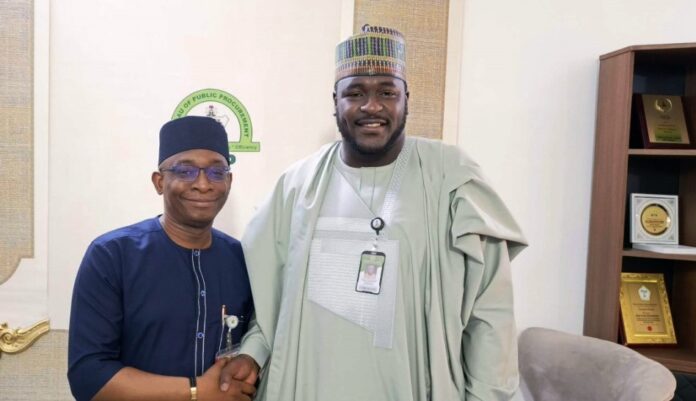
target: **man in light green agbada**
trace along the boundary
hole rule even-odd
[[[365,26],[361,32],[338,45],[335,96],[336,120],[343,139],[288,168],[247,228],[243,241],[256,309],[256,324],[244,339],[241,352],[252,356],[262,368],[257,399],[272,401],[399,401],[510,400],[518,385],[516,333],[513,312],[510,261],[524,246],[525,239],[506,207],[483,178],[478,166],[459,149],[435,141],[406,137],[404,130],[408,111],[408,93],[404,66],[405,46],[402,35],[393,29]],[[222,377],[245,377],[229,367]]]

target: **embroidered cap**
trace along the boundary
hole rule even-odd
[[[209,117],[193,116],[187,116],[172,120],[163,125],[160,131],[159,142],[159,165],[168,158],[178,153],[194,149],[207,149],[221,154],[229,164],[231,161],[231,156],[229,153],[227,134],[224,127],[214,119]]]
[[[403,35],[397,30],[385,27],[366,25],[362,26],[362,32],[338,44],[336,48],[336,73],[335,78],[336,82],[348,76],[369,75],[387,75],[406,80],[405,67],[405,43]]]

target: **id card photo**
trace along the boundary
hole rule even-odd
[[[374,294],[379,294],[381,287],[381,282],[385,259],[384,253],[373,251],[364,251],[361,255],[358,276],[356,286],[356,291]]]

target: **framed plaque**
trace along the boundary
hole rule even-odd
[[[674,195],[665,195],[632,193],[631,198],[631,242],[636,243],[677,245],[679,241],[678,235],[679,231],[678,226],[678,196]]]
[[[675,148],[691,147],[681,96],[637,94],[634,97],[634,110],[638,115],[638,119],[643,140],[643,144],[645,148]]]
[[[677,344],[675,332],[670,309],[663,275],[658,273],[621,273],[620,299],[621,313],[625,345],[668,344]]]

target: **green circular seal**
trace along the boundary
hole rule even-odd
[[[232,112],[238,121],[240,132],[239,141],[235,142],[229,142],[229,152],[260,152],[260,142],[253,142],[253,132],[252,123],[247,110],[243,104],[237,98],[231,94],[222,90],[209,88],[196,91],[185,97],[177,106],[172,116],[172,120],[189,115],[193,108],[204,103],[210,103],[204,115],[209,117],[214,118],[225,127],[229,121],[229,117],[224,113],[220,113],[213,103],[218,104]]]

